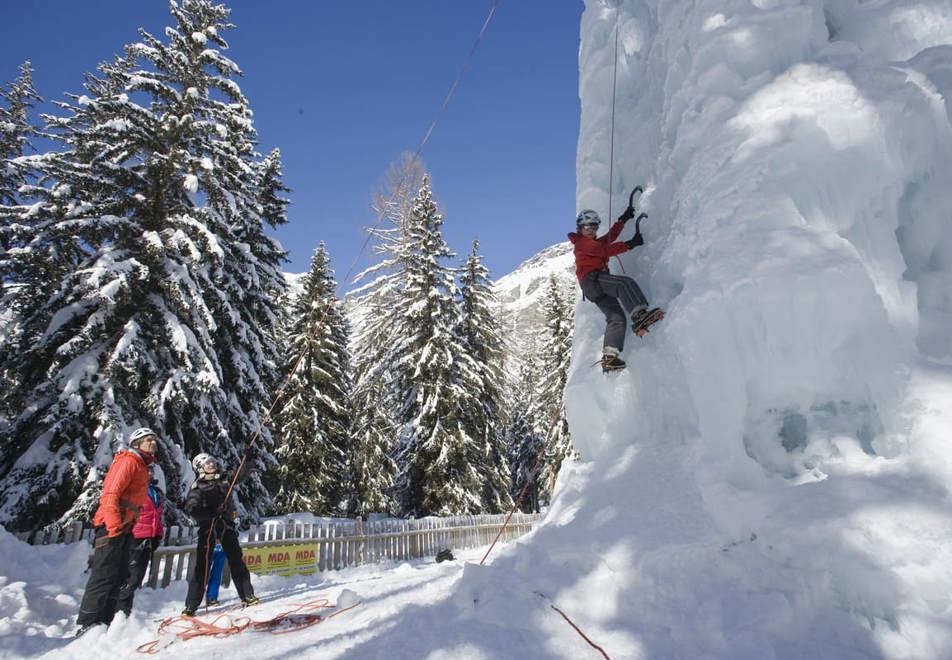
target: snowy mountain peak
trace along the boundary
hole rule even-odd
[[[567,299],[571,299],[577,289],[574,271],[574,260],[571,243],[565,241],[546,248],[521,264],[512,272],[498,279],[492,287],[499,303],[499,320],[501,333],[509,355],[518,355],[531,339],[539,335],[543,326],[543,317],[540,303],[549,280],[554,277]]]
[[[550,276],[554,276],[561,282],[574,278],[574,259],[572,255],[572,246],[568,241],[548,247],[522,263],[512,272],[498,279],[494,286],[494,291],[499,301],[506,305],[517,305],[521,307],[532,304],[537,300],[540,289]]]

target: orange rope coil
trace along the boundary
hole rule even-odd
[[[204,621],[197,617],[177,616],[164,619],[157,630],[160,638],[141,645],[137,648],[138,653],[155,654],[178,639],[185,641],[198,637],[226,638],[241,633],[250,628],[253,632],[268,632],[272,634],[283,634],[298,631],[315,625],[358,606],[359,602],[326,615],[321,614],[317,611],[331,609],[335,606],[326,598],[298,604],[292,609],[267,620],[256,621],[247,616],[233,616],[227,611],[219,614],[209,621]],[[160,646],[164,634],[174,636],[167,644]]]

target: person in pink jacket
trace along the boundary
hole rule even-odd
[[[153,477],[147,491],[148,496],[147,501],[140,510],[139,517],[132,530],[133,542],[130,558],[128,578],[120,589],[117,605],[117,609],[129,615],[131,611],[135,592],[141,584],[147,568],[151,563],[155,551],[161,544],[164,532],[163,517],[165,502],[164,492],[158,480]]]

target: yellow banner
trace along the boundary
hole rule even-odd
[[[270,546],[247,548],[242,548],[244,560],[249,570],[257,574],[274,574],[288,576],[296,574],[305,575],[312,574],[317,571],[317,544],[297,544],[293,545]]]

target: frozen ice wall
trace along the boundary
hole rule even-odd
[[[947,433],[926,432],[929,406],[951,405],[910,399],[910,390],[940,392],[952,358],[952,4],[947,1],[738,0],[588,0],[582,22],[580,60],[581,130],[578,153],[577,207],[594,209],[620,214],[632,185],[645,184],[646,245],[612,262],[612,270],[633,276],[668,317],[643,340],[628,335],[625,372],[604,376],[596,366],[605,322],[594,305],[579,301],[567,406],[571,431],[584,463],[565,473],[549,519],[525,552],[536,580],[568,583],[556,595],[594,613],[588,621],[623,657],[948,657],[952,652],[952,582],[948,506]],[[614,165],[610,163],[616,25],[618,32]]]
[[[631,339],[624,355],[633,368],[608,385],[591,365],[599,354],[601,318],[593,306],[582,303],[569,396],[573,433],[585,458],[598,458],[634,437],[667,432],[671,420],[689,424],[706,462],[719,462],[742,481],[752,458],[769,473],[790,477],[810,470],[813,455],[833,436],[852,436],[864,452],[891,456],[902,449],[891,436],[909,357],[916,348],[935,358],[952,358],[952,103],[952,5],[945,0],[858,3],[844,0],[712,0],[701,2],[589,0],[583,19],[580,57],[582,120],[578,157],[578,206],[607,211],[611,144],[612,87],[618,30],[612,213],[618,215],[633,184],[647,184],[645,246],[613,262],[613,271],[635,275],[654,303],[669,311],[663,326],[645,340]],[[619,416],[614,400],[634,414]]]

